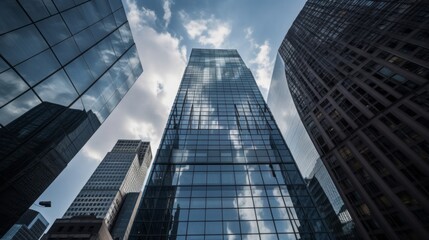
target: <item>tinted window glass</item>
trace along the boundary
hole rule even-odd
[[[4,105],[6,103],[29,88],[28,86],[19,76],[13,69],[10,69],[0,74],[0,106]]]
[[[22,115],[23,114],[32,108],[42,102],[40,102],[40,101],[34,93],[34,92],[30,90],[19,97],[12,102],[5,106],[1,108],[0,109],[0,122],[2,125],[6,125]]]
[[[18,65],[16,68],[26,81],[32,86],[36,84],[41,80],[61,67],[59,63],[50,49],[49,49],[41,53]]]
[[[0,34],[7,32],[25,25],[26,24],[31,23],[29,19],[21,8],[15,0],[4,0],[0,1]]]
[[[40,96],[43,101],[60,104],[66,106],[68,106],[71,102],[77,98],[77,94],[69,79],[67,77],[64,71],[65,70],[61,70],[56,73],[35,87],[36,93]]]
[[[65,24],[59,14],[56,15],[39,22],[36,24],[39,29],[42,33],[43,35],[51,46],[69,37],[70,33],[67,28]]]
[[[25,60],[47,48],[48,46],[42,37],[37,30],[34,25],[29,25],[29,26],[22,28],[4,35],[0,37],[0,53],[13,65]]]

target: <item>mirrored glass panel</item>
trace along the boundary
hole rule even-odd
[[[49,16],[49,12],[44,3],[48,3],[52,1],[34,0],[29,1],[27,0],[19,0],[20,3],[25,10],[30,16],[33,21],[37,21],[43,18],[45,18]]]
[[[16,68],[21,75],[27,83],[31,86],[35,85],[40,81],[60,68],[61,66],[50,49],[48,49],[24,62],[16,66]]]
[[[34,92],[30,90],[25,93],[7,105],[1,108],[0,109],[0,125],[1,123],[4,127],[5,126],[14,120],[18,118],[29,110],[41,103],[41,102],[34,93]]]
[[[48,46],[34,25],[30,25],[6,34],[0,37],[0,52],[12,65],[16,65],[16,64],[25,60],[47,48]]]
[[[63,66],[75,57],[80,53],[79,49],[73,37],[71,37],[54,46],[53,49],[55,54]]]
[[[82,56],[80,56],[65,67],[65,69],[72,82],[76,88],[79,93],[83,93],[90,85],[94,80],[94,78],[91,73],[88,66]]]
[[[31,22],[30,20],[26,15],[24,11],[22,10],[17,2],[13,0],[2,0],[4,1],[0,1],[0,34],[7,32],[25,25]]]
[[[4,105],[6,103],[14,98],[29,88],[28,86],[22,79],[13,69],[9,69],[0,74],[0,106]]]
[[[64,106],[68,106],[73,101],[77,98],[78,94],[65,73],[64,70],[60,70],[34,88],[36,93],[38,94],[43,101],[59,104]]]
[[[38,22],[36,24],[38,28],[42,33],[45,38],[48,42],[50,46],[52,46],[61,41],[69,37],[70,33],[60,15],[58,14]]]

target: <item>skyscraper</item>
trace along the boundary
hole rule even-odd
[[[283,136],[295,160],[300,171],[305,179],[310,193],[322,218],[324,218],[328,228],[332,231],[335,239],[346,239],[348,240],[357,238],[354,228],[354,223],[337,189],[334,184],[315,147],[307,133],[305,128],[300,118],[287,85],[284,62],[277,54],[267,101],[269,106]]]
[[[49,224],[45,218],[38,212],[29,208],[18,220],[6,233],[0,240],[32,240],[39,239],[47,228]]]
[[[165,131],[134,222],[129,239],[311,239],[315,237],[322,239],[331,238],[309,195],[305,184],[250,71],[244,63],[236,50],[193,49],[165,129]]]
[[[309,0],[288,32],[280,47],[279,52],[285,63],[285,71],[291,93],[301,118],[324,163],[340,191],[362,237],[377,239],[425,239],[429,234],[429,164],[429,117],[428,113],[429,91],[429,52],[427,43],[429,39],[428,20],[429,5],[427,1],[331,1]]]
[[[104,220],[108,229],[111,229],[121,208],[124,199],[127,194],[133,192],[138,193],[141,191],[148,167],[149,167],[152,159],[152,154],[149,142],[143,142],[139,140],[118,140],[112,151],[107,154],[90,178],[68,209],[63,217],[68,218],[75,216],[88,215],[93,215]],[[135,200],[133,204],[138,204]]]
[[[142,72],[141,66],[122,4],[120,0],[67,1],[36,1],[6,0],[0,2],[0,186],[0,235],[4,233],[50,184],[108,116]],[[79,117],[75,123],[70,119]]]

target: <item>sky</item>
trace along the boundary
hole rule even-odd
[[[140,139],[151,142],[152,151],[155,155],[171,108],[192,48],[213,48],[236,49],[252,72],[263,95],[266,99],[270,83],[272,72],[277,51],[287,31],[305,3],[305,0],[166,0],[159,1],[149,0],[144,1],[122,0],[144,71],[116,108],[87,143],[36,202],[43,200],[52,201],[52,208],[44,208],[33,204],[32,208],[41,212],[52,225],[56,218],[61,218],[107,152],[111,150],[118,139]]]

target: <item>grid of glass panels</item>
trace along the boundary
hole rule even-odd
[[[142,69],[122,4],[120,0],[65,1],[61,0],[6,0],[0,2],[0,157],[0,196],[11,196],[1,200],[2,223],[8,221],[7,225],[22,214],[55,178],[107,117],[133,84],[141,73]],[[68,121],[78,114],[82,118],[77,122]],[[16,204],[14,199],[23,199]]]
[[[193,49],[167,124],[130,236],[130,239],[329,239],[330,237],[308,193],[306,186],[262,96],[250,71],[245,65],[236,50],[219,50]]]
[[[285,70],[289,88],[301,118],[332,177],[350,211],[360,235],[364,238],[389,239],[425,239],[429,234],[429,127],[428,103],[429,99],[429,56],[428,1],[386,1],[364,0],[349,1],[341,0],[329,1],[309,0],[289,30],[278,51],[285,62]]]
[[[307,184],[310,194],[314,200],[319,212],[324,219],[327,226],[333,233],[335,239],[345,239],[349,240],[358,238],[355,229],[354,222],[347,207],[344,203],[325,166],[322,162],[318,153],[305,128],[300,118],[289,90],[285,72],[285,68],[284,63],[279,53],[276,59],[267,101],[280,130]]]

